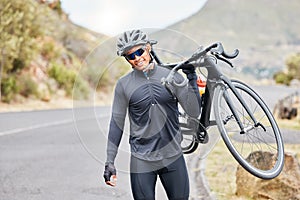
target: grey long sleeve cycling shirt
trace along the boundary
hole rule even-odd
[[[130,123],[130,133],[129,140],[132,156],[147,161],[157,161],[175,156],[182,153],[180,145],[182,138],[179,125],[178,116],[178,101],[189,115],[196,117],[200,115],[200,98],[198,88],[196,84],[196,75],[189,77],[189,84],[183,87],[173,87],[173,91],[176,98],[173,97],[161,83],[161,78],[165,77],[169,74],[170,70],[161,66],[155,65],[154,69],[148,72],[146,77],[142,71],[134,70],[118,80],[115,90],[114,99],[112,109],[112,114],[110,123],[107,147],[107,162],[114,163],[122,135],[127,111]],[[185,80],[181,74],[176,73],[175,78],[176,83]]]

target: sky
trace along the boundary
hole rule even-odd
[[[72,22],[97,32],[105,34],[109,36],[114,36],[130,29],[139,28],[164,28],[185,18],[186,18],[200,10],[207,0],[151,0],[147,1],[135,0],[61,0],[62,7],[69,16]]]

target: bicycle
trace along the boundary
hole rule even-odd
[[[237,57],[239,53],[238,48],[231,54],[226,53],[221,43],[215,43],[205,48],[199,47],[191,57],[184,61],[173,64],[163,64],[152,49],[150,53],[158,64],[171,69],[169,75],[161,80],[162,84],[170,91],[170,83],[182,88],[187,82],[187,80],[181,83],[174,82],[173,77],[177,71],[191,64],[201,71],[201,68],[206,68],[207,72],[205,92],[201,99],[202,110],[201,115],[197,118],[193,118],[181,111],[180,116],[183,120],[180,124],[183,136],[182,149],[184,153],[188,154],[193,152],[198,148],[199,144],[207,142],[209,136],[207,130],[213,126],[217,126],[223,140],[230,152],[242,167],[255,176],[264,179],[271,179],[277,177],[282,170],[284,163],[284,147],[280,131],[274,118],[267,105],[255,91],[243,82],[236,80],[231,80],[224,75],[219,69],[219,65],[218,61],[223,61],[233,67],[233,65],[229,60]],[[264,164],[260,166],[258,162],[250,162],[254,156],[259,156]],[[275,157],[263,156],[264,151]]]

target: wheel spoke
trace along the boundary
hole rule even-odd
[[[238,92],[249,108],[255,120],[264,126],[255,126],[255,123],[240,101],[237,98],[230,90],[228,87],[217,87],[214,99],[214,107],[216,120],[223,139],[232,154],[242,166],[252,174],[261,178],[269,179],[277,176],[282,169],[284,156],[283,145],[278,127],[272,115],[266,105],[256,93],[246,85],[239,82],[233,82]],[[244,129],[242,133],[237,121],[233,116],[232,112],[233,108],[238,116],[241,124]],[[227,94],[232,102],[232,103],[228,105],[223,95],[224,88],[228,90]],[[254,157],[259,156],[259,159]]]

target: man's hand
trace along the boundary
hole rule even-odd
[[[192,80],[197,79],[196,73],[195,71],[195,67],[191,64],[186,64],[188,65],[184,65],[182,68],[182,70],[186,75],[188,79],[188,80]]]
[[[103,176],[105,180],[105,183],[108,185],[112,186],[116,186],[117,177],[116,176],[116,169],[114,165],[115,164],[109,163],[105,165],[105,168]],[[112,181],[111,179],[112,177]]]

